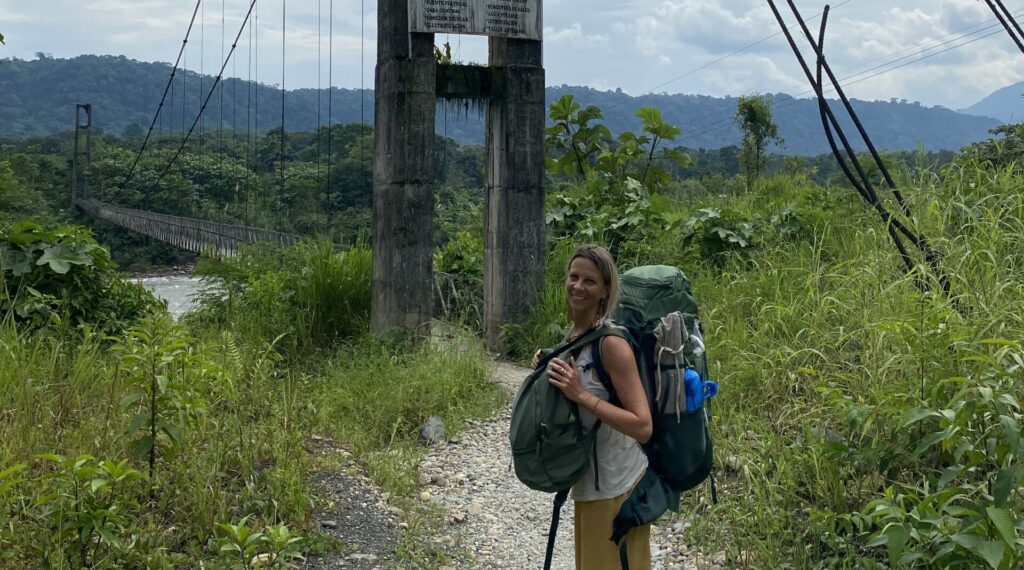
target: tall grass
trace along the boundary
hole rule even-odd
[[[312,350],[329,347],[340,341],[361,334],[367,327],[370,313],[372,265],[371,252],[367,246],[359,244],[345,251],[337,251],[329,241],[304,242],[289,249],[252,251],[235,259],[204,259],[199,268],[200,274],[218,279],[223,283],[223,288],[214,290],[204,301],[202,309],[190,318],[200,323],[209,322],[230,328],[246,338],[259,338],[269,341],[283,334],[282,345],[297,353],[307,353]]]
[[[145,321],[117,336],[107,337],[66,327],[28,331],[8,319],[0,321],[0,568],[117,568],[228,567],[220,557],[224,525],[244,523],[255,532],[285,524],[305,537],[303,548],[312,547],[310,471],[324,467],[306,451],[313,433],[332,437],[349,447],[398,501],[415,486],[420,448],[414,444],[420,425],[427,416],[440,415],[453,435],[467,418],[487,416],[505,401],[501,390],[487,382],[483,348],[470,342],[456,347],[385,343],[368,337],[370,254],[364,247],[338,253],[328,244],[318,243],[252,259],[233,260],[219,268],[230,284],[224,295],[208,301],[203,311],[178,326],[166,318]],[[147,477],[147,457],[132,454],[133,442],[150,431],[134,419],[141,413],[171,426],[158,434],[153,477]],[[107,467],[130,474],[122,482],[107,483]],[[41,456],[58,453],[66,462]]]

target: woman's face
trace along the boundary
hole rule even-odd
[[[595,263],[586,258],[578,257],[571,262],[566,278],[566,289],[569,306],[574,314],[585,314],[596,311],[600,301],[608,296],[608,287]]]

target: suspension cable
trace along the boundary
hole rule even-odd
[[[200,7],[202,0],[198,0],[195,7],[178,55],[176,59],[169,78],[162,95],[156,112],[151,123],[146,136],[134,160],[124,181],[120,186],[125,187],[132,179],[136,168],[146,148],[155,125],[160,115],[169,91],[172,87],[175,76],[179,65],[186,50],[187,43]]]
[[[327,141],[327,172],[325,206],[325,215],[328,225],[330,224],[330,217],[333,210],[332,197],[332,173],[333,157],[332,148],[333,114],[333,15],[334,0],[329,0],[328,48],[328,108]]]
[[[285,83],[286,55],[286,8],[287,0],[282,0],[282,38],[281,53],[282,57],[281,70],[281,124],[279,167],[279,201],[284,195],[284,186],[285,182],[284,169],[285,147],[285,105],[286,87]],[[279,209],[279,219],[281,213]]]
[[[159,184],[160,182],[183,151],[187,142],[191,136],[199,122],[201,117],[214,93],[217,85],[221,80],[224,70],[235,51],[239,38],[247,25],[251,14],[258,0],[252,0],[245,17],[228,54],[220,69],[213,86],[207,95],[200,108],[199,113],[186,134],[181,144],[174,155],[161,172],[156,183]]]

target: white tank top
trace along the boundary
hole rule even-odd
[[[639,443],[634,439],[616,430],[610,426],[602,424],[597,433],[596,440],[596,451],[600,489],[596,489],[593,463],[572,489],[572,498],[576,501],[590,501],[614,498],[627,492],[639,478],[648,465],[647,459]],[[591,347],[587,346],[581,351],[577,364],[582,385],[590,393],[607,402],[610,396],[601,383],[594,368]],[[585,406],[580,406],[580,419],[585,429],[591,429],[597,419]]]

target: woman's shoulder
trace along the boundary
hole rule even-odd
[[[609,335],[601,338],[601,358],[607,362],[612,362],[622,360],[632,360],[634,357],[632,346],[626,338],[616,335]]]

